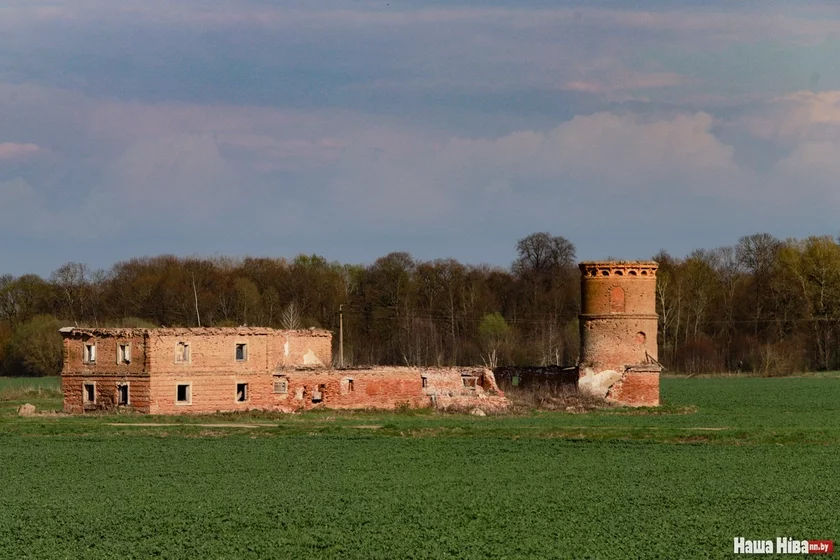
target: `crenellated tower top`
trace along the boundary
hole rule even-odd
[[[582,276],[592,278],[600,277],[607,278],[619,277],[628,278],[648,278],[655,277],[658,267],[658,263],[654,261],[584,261],[579,264]]]

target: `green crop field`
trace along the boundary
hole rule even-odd
[[[28,378],[0,377],[0,399],[4,398],[12,391],[37,391],[38,389],[47,390],[60,390],[60,377]]]
[[[16,417],[15,408],[24,401],[45,409],[61,407],[54,385],[23,392],[0,380],[0,558],[731,558],[733,537],[840,540],[840,377],[824,376],[774,379],[745,378],[663,379],[663,408],[656,410],[615,409],[581,414],[546,412],[480,417],[429,412],[313,412],[294,416],[259,413],[194,417],[156,417],[124,415]]]

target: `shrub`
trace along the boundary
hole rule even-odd
[[[61,373],[63,358],[63,348],[62,339],[59,333],[60,323],[55,317],[48,315],[39,315],[24,323],[15,331],[9,344],[6,359],[6,368],[9,375],[38,377],[45,376],[57,376]]]

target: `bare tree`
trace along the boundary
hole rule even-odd
[[[727,368],[731,371],[733,366],[732,359],[732,346],[735,329],[736,290],[743,271],[743,266],[738,257],[737,249],[733,246],[724,246],[715,250],[716,255],[715,262],[715,271],[722,286],[723,302],[723,312],[725,344],[724,352]]]
[[[239,324],[246,325],[250,322],[253,324],[259,324],[259,312],[261,296],[257,287],[254,282],[246,278],[237,278],[234,283],[236,299],[236,304]]]
[[[86,264],[74,262],[69,262],[63,265],[52,274],[51,279],[53,283],[59,290],[72,320],[77,324],[82,318],[86,301],[87,291],[87,283],[89,270]]]
[[[281,315],[281,324],[284,329],[291,330],[300,328],[301,324],[301,313],[295,301],[291,301],[286,307]]]
[[[568,240],[561,236],[553,236],[546,232],[538,232],[521,239],[517,243],[517,258],[514,262],[513,269],[519,274],[543,273],[573,266],[576,258],[576,251],[574,245]]]
[[[768,297],[772,270],[777,260],[778,253],[783,244],[772,235],[765,233],[760,233],[740,238],[736,248],[737,257],[741,265],[751,273],[754,288],[752,292],[754,300],[753,305],[755,313],[753,318],[755,334],[757,337],[765,309],[764,304]]]

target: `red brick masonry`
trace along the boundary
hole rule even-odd
[[[656,281],[657,263],[652,261],[591,261],[581,263],[581,306],[580,323],[581,347],[578,388],[617,403],[632,406],[659,406],[659,374],[661,367],[657,361],[657,341],[658,319],[656,312]]]
[[[496,385],[492,372],[483,368],[429,368],[383,367],[338,370],[331,367],[331,333],[321,330],[286,331],[260,328],[135,329],[94,329],[66,328],[61,331],[64,338],[64,365],[62,373],[65,411],[76,413],[94,410],[123,409],[155,414],[205,413],[254,409],[292,411],[317,407],[342,408],[367,408],[479,406],[486,409],[506,406],[507,401]]]

